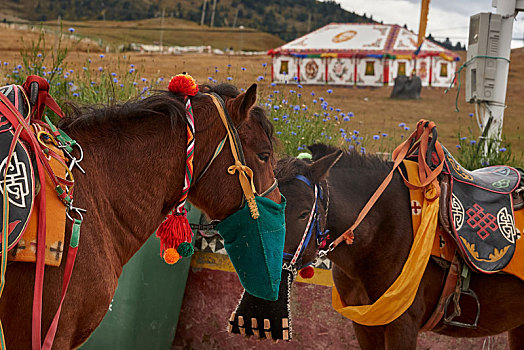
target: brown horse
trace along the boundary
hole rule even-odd
[[[85,176],[75,169],[75,207],[86,208],[78,253],[70,285],[64,302],[53,349],[67,349],[79,347],[98,326],[109,307],[123,267],[145,242],[180,198],[184,181],[186,149],[186,127],[183,97],[169,92],[159,92],[149,97],[107,107],[79,109],[62,121],[60,127],[83,147],[84,159],[81,165],[85,171]],[[262,108],[255,106],[257,85],[253,84],[245,93],[240,94],[236,87],[229,85],[201,87],[201,91],[218,93],[222,98],[240,136],[247,165],[254,171],[254,181],[257,191],[263,192],[274,183],[273,165],[272,128]],[[7,268],[5,289],[0,304],[0,316],[3,323],[8,349],[31,349],[31,319],[35,265],[26,263],[11,263]],[[189,193],[189,200],[213,219],[222,220],[237,210],[242,202],[243,193],[237,176],[228,175],[227,168],[234,163],[228,141],[224,149]],[[198,178],[226,133],[217,109],[208,95],[200,93],[192,99],[195,123],[194,179]],[[64,266],[63,262],[60,268],[45,267],[42,326],[44,336],[58,307]],[[280,204],[280,194],[277,188],[267,196]],[[66,227],[66,244],[69,244],[70,221]]]
[[[354,152],[346,153],[337,161],[340,151],[325,145],[310,146],[314,161],[310,163],[296,159],[280,160],[276,170],[280,190],[289,202],[286,208],[286,253],[294,254],[302,237],[315,200],[314,185],[319,184],[324,197],[318,200],[320,230],[329,229],[328,244],[343,233],[355,220],[361,209],[392,168],[392,164],[375,157],[362,155]],[[397,172],[391,183],[355,232],[354,244],[350,245],[342,244],[327,255],[333,263],[333,279],[336,287],[346,305],[365,305],[374,303],[397,278],[408,256],[413,240],[409,191]],[[480,337],[493,335],[508,331],[510,349],[524,349],[524,282],[514,276],[502,274],[489,275],[472,274],[470,288],[475,291],[480,301],[481,309],[477,327],[473,329],[445,325],[441,322],[432,330],[440,334],[456,337]],[[403,314],[391,323],[381,326],[364,326],[354,322],[353,326],[360,345],[363,349],[416,349],[418,332],[433,312],[439,299],[446,270],[430,259],[413,303]],[[463,313],[459,320],[471,324],[478,308],[471,298],[463,298],[460,304]],[[314,259],[319,248],[313,235],[302,255],[301,266],[306,265]],[[301,175],[308,179],[310,186],[296,176]]]

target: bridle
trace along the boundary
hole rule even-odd
[[[302,256],[306,249],[314,233],[315,233],[315,239],[317,247],[323,247],[328,237],[329,230],[322,230],[321,225],[321,218],[319,208],[321,202],[324,198],[322,188],[320,183],[312,184],[311,181],[302,175],[298,175],[294,178],[305,183],[309,188],[313,189],[315,199],[312,207],[309,216],[302,238],[297,249],[294,254],[283,252],[283,259],[289,262],[290,266],[299,270],[310,265],[314,260],[306,264],[302,264]],[[324,215],[324,221],[327,220],[328,207],[327,206]],[[326,203],[329,203],[329,193],[327,193],[326,199]],[[319,252],[317,250],[317,256],[319,256]]]
[[[228,167],[228,173],[232,175],[238,171],[239,179],[243,192],[242,200],[239,208],[243,208],[246,202],[250,208],[251,214],[254,219],[258,218],[258,209],[254,197],[257,196],[266,196],[273,192],[278,187],[278,183],[275,177],[272,185],[260,194],[256,191],[253,180],[253,172],[246,164],[245,158],[240,138],[225,105],[224,100],[216,93],[212,92],[207,94],[211,98],[217,109],[227,132],[225,137],[218,144],[213,155],[197,178],[193,183],[193,187],[200,181],[222,150],[227,139],[229,139],[231,150],[235,163]],[[216,225],[217,221],[215,220],[212,225]]]

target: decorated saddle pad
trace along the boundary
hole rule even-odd
[[[524,208],[514,213],[516,237],[513,257],[506,266],[501,269],[501,271],[515,276],[524,281],[524,241],[521,237],[522,232],[524,232]],[[451,262],[457,248],[457,243],[449,234],[444,231],[440,225],[435,226],[435,238],[432,249],[431,255],[445,260]],[[416,233],[421,221],[421,205],[423,198],[423,193],[419,190],[410,190],[410,194],[413,229]],[[410,182],[413,177],[418,177],[418,170],[416,162],[404,161],[404,165],[407,171]]]
[[[12,155],[8,163],[8,158],[15,131],[12,125],[5,115],[0,112],[0,198],[8,196],[9,203],[8,250],[12,249],[17,243],[26,229],[33,208],[35,193],[35,178],[30,155],[24,143],[19,140],[15,143]],[[14,108],[19,111],[22,116],[28,115],[27,99],[24,90],[16,85],[9,85],[0,88],[0,93],[4,94],[12,104],[8,107]],[[3,218],[3,205],[0,205],[0,212]]]
[[[492,273],[502,270],[510,261],[515,251],[517,235],[511,193],[520,184],[520,174],[516,169],[505,166],[494,166],[480,169],[470,172],[461,167],[447,151],[446,154],[446,170],[451,176],[451,192],[449,209],[451,221],[451,228],[462,254],[471,267],[481,272]]]

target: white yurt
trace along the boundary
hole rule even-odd
[[[373,86],[393,85],[397,75],[411,75],[415,69],[424,86],[448,87],[452,81],[459,56],[435,43],[425,39],[417,53],[417,35],[398,25],[347,23],[332,23],[268,52],[272,57],[272,80],[277,83],[321,84],[344,85]]]

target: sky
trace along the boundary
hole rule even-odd
[[[445,40],[448,36],[453,43],[459,41],[463,44],[467,44],[467,40],[469,28],[469,17],[474,14],[481,12],[496,12],[496,8],[491,7],[492,0],[431,0],[429,7],[428,23],[427,25],[426,36],[431,33],[437,40]],[[407,24],[408,28],[416,33],[418,32],[421,0],[336,0],[345,10],[352,11],[361,15],[365,13],[368,17],[372,15],[374,20],[379,22],[382,21],[387,24],[397,24],[402,25]],[[512,48],[524,46],[524,12],[520,12],[517,16],[517,21],[514,22]]]

